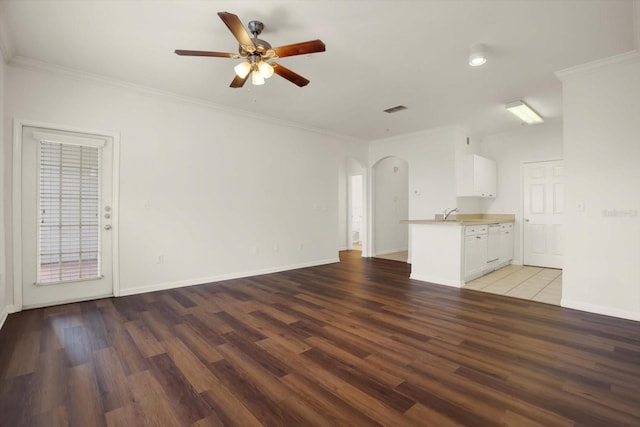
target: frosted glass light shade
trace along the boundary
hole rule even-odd
[[[273,66],[266,62],[262,61],[261,60],[258,64],[258,68],[261,74],[265,79],[269,78],[273,75],[274,71]]]
[[[517,101],[509,103],[505,107],[506,109],[528,124],[536,124],[541,123],[544,121],[542,117],[524,102],[522,101]]]
[[[243,62],[241,63],[240,63],[234,67],[234,70],[237,76],[241,78],[245,79],[251,70],[251,64],[248,62]]]
[[[252,73],[252,84],[255,85],[263,85],[265,82],[263,75],[257,70],[254,70]]]

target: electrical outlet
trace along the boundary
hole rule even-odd
[[[252,250],[254,256],[258,256],[259,254],[259,250],[258,246],[254,246]]]

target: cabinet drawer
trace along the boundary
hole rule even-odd
[[[488,230],[488,226],[486,225],[478,225],[474,226],[466,226],[465,229],[465,236],[471,236],[483,234],[487,234]]]

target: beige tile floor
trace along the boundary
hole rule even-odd
[[[467,283],[464,288],[530,300],[556,305],[560,305],[562,288],[562,270],[528,266],[509,265],[503,268],[476,279]]]
[[[538,267],[510,265],[467,283],[464,288],[524,299],[560,306],[562,287],[562,270]],[[408,250],[375,256],[383,259],[406,262],[408,257]]]

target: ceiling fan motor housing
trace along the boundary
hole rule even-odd
[[[253,37],[251,40],[255,46],[247,46],[239,45],[239,52],[242,57],[247,57],[256,54],[263,55],[267,54],[268,51],[272,49],[272,46],[267,42],[257,37],[264,29],[264,24],[259,21],[253,20],[248,23],[248,28]]]
[[[264,25],[262,22],[253,20],[248,23],[248,28],[251,34],[253,34],[255,38],[256,37],[261,34],[261,33],[264,29]]]

